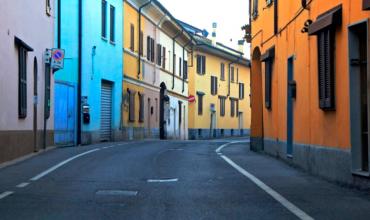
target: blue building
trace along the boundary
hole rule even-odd
[[[65,50],[65,62],[64,69],[55,73],[55,144],[60,145],[90,144],[95,142],[120,140],[120,133],[123,69],[122,40],[123,29],[122,0],[57,0],[56,46]]]

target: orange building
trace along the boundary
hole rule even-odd
[[[368,132],[370,111],[368,107],[370,78],[369,63],[370,45],[369,30],[370,0],[330,0],[273,1],[251,0],[251,30],[246,26],[247,36],[251,42],[251,57],[252,61],[251,86],[252,117],[251,126],[251,149],[258,151],[262,150],[267,153],[278,157],[322,177],[346,184],[362,184],[369,186],[369,136]]]

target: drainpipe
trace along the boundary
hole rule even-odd
[[[230,80],[231,74],[231,65],[236,63],[240,61],[239,60],[242,58],[240,57],[238,57],[238,59],[229,63],[228,66],[228,93],[227,97],[231,96],[230,95],[231,85],[231,78]]]
[[[61,48],[61,1],[63,0],[58,0],[58,6],[57,4],[58,10],[57,12],[58,16],[57,30],[58,34],[57,39],[57,44],[58,48]]]
[[[138,57],[138,70],[137,77],[139,80],[141,73],[141,61],[140,46],[140,42],[141,28],[141,24],[142,10],[147,6],[152,3],[153,0],[149,0],[149,1],[145,3],[141,6],[139,8],[139,22],[138,26],[139,26],[138,30],[138,34],[139,38],[138,45],[139,50]],[[143,47],[142,49],[141,47],[142,52],[144,51]],[[144,41],[144,36],[142,36],[142,37]]]
[[[184,93],[185,89],[185,74],[184,74],[185,72],[183,71],[182,87],[182,93]],[[190,40],[183,48],[183,54],[182,58],[183,56],[183,62],[185,59],[185,49],[192,41],[192,39],[190,39]],[[183,70],[187,67],[185,67],[182,65],[183,66]]]
[[[176,64],[176,60],[174,59],[175,51],[175,41],[182,33],[183,35],[184,30],[182,28],[181,32],[179,32],[172,38],[173,42],[173,57],[172,55],[173,61],[173,70],[172,77],[173,75],[172,80],[172,91],[175,87],[175,76]]]
[[[82,0],[79,0],[78,5],[78,78],[77,87],[78,85],[77,92],[77,145],[81,145],[81,130],[82,132],[81,125],[81,107],[82,83]]]

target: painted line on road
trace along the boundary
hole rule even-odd
[[[29,185],[31,183],[25,182],[23,183],[21,183],[16,186],[18,188],[23,188]]]
[[[52,172],[68,163],[76,159],[85,155],[90,154],[94,152],[101,150],[99,148],[97,149],[91,150],[80,154],[70,158],[56,165],[41,173],[30,179],[32,181],[36,181],[47,175]]]
[[[4,192],[1,194],[0,195],[0,200],[5,198],[14,193],[13,191],[8,191]]]
[[[216,153],[220,155],[222,155],[221,150],[227,146],[232,144],[245,143],[250,143],[249,139],[248,141],[236,141],[227,143],[222,145],[214,151],[216,152]]]
[[[150,183],[164,183],[173,182],[177,182],[178,180],[178,178],[173,178],[175,179],[148,179],[147,182]]]
[[[117,146],[119,145],[112,145],[110,146],[103,147],[100,149],[107,149],[112,148]]]
[[[230,165],[234,168],[240,173],[246,177],[254,183],[277,201],[295,215],[299,218],[303,220],[313,220],[313,218],[300,209],[281,195],[256,177],[238,165],[225,155],[220,155],[220,151],[227,146],[231,145],[232,144],[239,143],[237,142],[230,142],[232,143],[225,144],[219,147],[216,151],[216,153]]]

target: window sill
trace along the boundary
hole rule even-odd
[[[101,38],[103,41],[108,42],[108,39],[107,38],[102,36]]]
[[[114,46],[116,45],[115,41],[110,41],[110,44]]]
[[[352,170],[352,174],[356,176],[366,177],[369,178],[370,177],[370,173],[366,171],[356,170]]]

